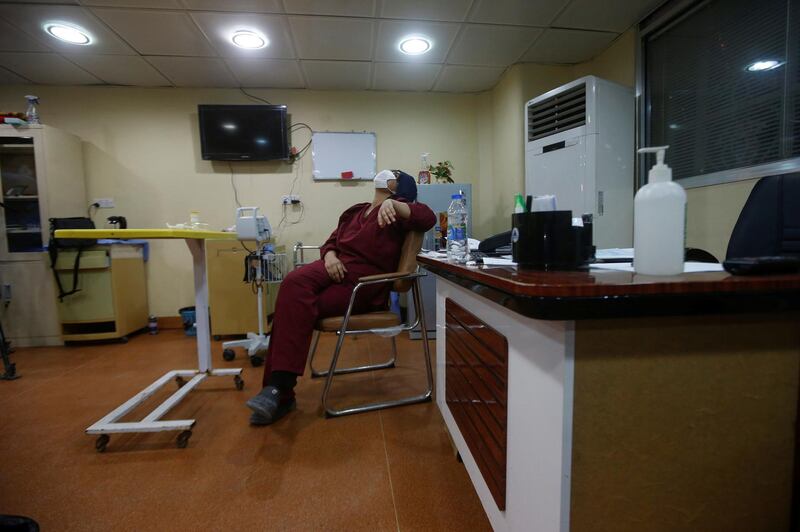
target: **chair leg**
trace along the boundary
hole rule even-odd
[[[335,368],[343,341],[343,334],[338,340],[327,378],[325,387],[323,391],[322,402],[326,417],[336,417],[394,407],[431,401],[433,386],[433,376],[426,328],[422,326],[422,334],[423,350],[425,358],[427,389],[421,394],[406,398],[355,406],[342,409],[335,409],[328,405],[328,395],[334,376],[339,373]],[[422,306],[421,292],[417,278],[412,283],[412,293],[415,307],[424,325],[424,310]],[[396,345],[393,340],[393,350],[396,357]],[[347,316],[345,322],[349,321],[349,316]]]
[[[335,374],[345,374],[391,368],[395,367],[397,353],[395,337],[392,337],[392,356],[390,360],[378,364],[374,364],[336,369]],[[330,370],[323,370],[319,371],[314,368],[313,363],[313,353],[312,353],[310,365],[311,373],[311,377],[314,378],[326,377]],[[319,331],[315,331],[316,339],[314,340],[313,347],[316,351],[316,343],[320,334]]]

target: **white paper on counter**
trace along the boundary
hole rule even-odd
[[[626,259],[633,260],[634,256],[634,252],[633,248],[609,248],[607,249],[597,249],[595,255],[596,259],[600,260],[619,259]]]
[[[482,260],[484,265],[489,266],[516,266],[517,263],[508,258],[496,257],[483,257]]]
[[[721,264],[714,263],[692,262],[686,262],[684,265],[684,273],[715,272],[725,271],[724,270]],[[634,272],[633,263],[599,263],[590,265],[592,269],[598,269],[618,271],[629,272]]]
[[[479,244],[480,246],[481,241],[473,238],[468,238],[468,247],[470,251],[473,251],[478,250]]]
[[[447,255],[446,252],[432,251],[422,251],[420,254],[425,257],[435,259],[446,259]]]

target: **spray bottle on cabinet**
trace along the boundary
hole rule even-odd
[[[421,156],[421,163],[420,170],[418,174],[418,184],[430,184],[431,180],[430,170],[430,166],[427,159],[430,154],[428,153],[423,153]]]
[[[635,196],[634,205],[634,268],[637,273],[651,275],[676,275],[684,272],[686,192],[679,184],[672,182],[672,170],[664,163],[666,146],[639,149],[638,153],[657,153],[657,162],[648,173],[648,184],[639,189]]]

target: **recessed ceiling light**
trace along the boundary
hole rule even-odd
[[[775,60],[763,60],[761,61],[757,61],[747,66],[746,69],[751,72],[756,72],[772,70],[779,67],[783,65],[783,63],[779,61]]]
[[[432,47],[431,41],[427,37],[415,35],[405,37],[400,41],[399,48],[401,52],[407,55],[420,55],[428,52]]]
[[[233,44],[241,48],[248,49],[258,49],[266,47],[269,43],[268,39],[254,32],[241,30],[234,33],[231,38]]]
[[[92,39],[88,32],[79,27],[63,23],[49,23],[44,26],[44,30],[51,36],[67,43],[79,45],[91,45]]]
[[[235,124],[231,123],[222,124],[223,129],[234,130],[238,127]]]

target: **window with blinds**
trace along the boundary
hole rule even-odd
[[[697,4],[658,30],[647,34],[643,40],[645,99],[645,141],[647,145],[670,145],[667,158],[676,180],[684,180],[688,184],[710,184],[734,180],[726,178],[726,172],[762,166],[800,156],[800,6],[800,0],[709,0]]]

